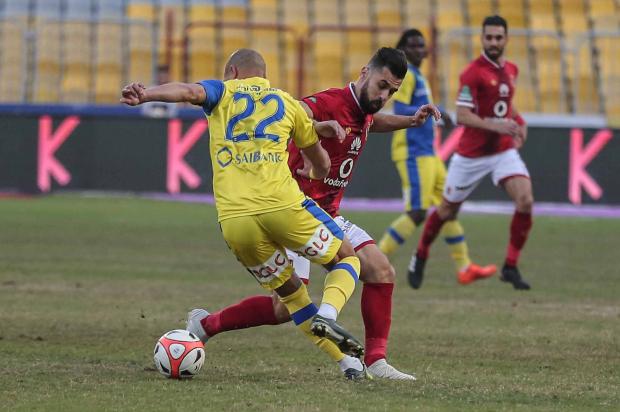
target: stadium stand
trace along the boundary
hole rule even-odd
[[[298,0],[45,0],[0,1],[0,102],[84,102],[116,103],[119,85],[132,79],[154,82],[156,73],[165,70],[170,80],[188,80],[221,76],[223,63],[229,53],[240,47],[256,47],[265,54],[273,83],[297,93],[339,85],[355,78],[374,48],[394,44],[401,29],[418,27],[426,36],[432,56],[423,68],[441,102],[451,109],[458,84],[458,74],[479,51],[479,25],[484,16],[498,12],[508,19],[511,30],[511,41],[507,55],[520,66],[519,90],[515,101],[523,112],[605,114],[611,119],[620,118],[620,74],[614,60],[620,29],[620,4],[616,0]]]

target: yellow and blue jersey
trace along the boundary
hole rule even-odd
[[[288,159],[287,142],[290,135],[298,147],[303,149],[318,142],[318,137],[308,116],[297,100],[284,91],[271,87],[267,79],[255,77],[244,79],[236,79],[223,82],[218,80],[208,80],[200,82],[206,92],[206,99],[202,107],[209,120],[210,152],[213,170],[213,187],[219,221],[235,217],[247,216],[280,210],[301,204],[305,198],[292,176],[287,164]]]
[[[420,106],[433,102],[430,87],[427,81],[418,68],[409,63],[407,72],[399,89],[393,96],[394,104],[394,113],[398,115],[406,115],[411,116],[418,110]],[[427,121],[422,126],[414,128],[410,128],[394,132],[392,142],[392,161],[399,161],[419,156],[426,156],[434,154],[433,144],[434,138],[434,126],[433,121]]]

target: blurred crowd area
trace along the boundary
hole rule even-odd
[[[520,69],[516,99],[518,110],[527,113],[606,115],[610,123],[620,124],[620,66],[617,62],[620,33],[620,0],[0,0],[0,103],[117,103],[121,86],[131,80],[139,80],[147,84],[221,77],[224,62],[230,53],[240,47],[254,47],[265,56],[272,84],[299,96],[317,90],[341,85],[356,78],[360,69],[379,46],[394,46],[402,30],[415,27],[425,34],[431,52],[422,69],[432,86],[436,100],[453,109],[460,70],[480,53],[480,25],[485,16],[498,13],[508,20],[510,40],[506,54]]]

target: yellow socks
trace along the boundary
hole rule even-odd
[[[312,303],[305,285],[303,283],[298,290],[292,294],[286,297],[280,299],[288,310],[295,325],[316,345],[336,362],[341,361],[345,356],[334,343],[324,338],[319,338],[312,334],[311,329],[311,321],[314,315],[318,312],[318,308]]]
[[[471,264],[471,261],[468,254],[468,248],[465,241],[464,230],[460,223],[455,220],[451,221],[448,221],[444,224],[441,232],[450,249],[452,258],[454,262],[457,272],[464,269]]]
[[[359,278],[360,266],[360,260],[355,256],[351,256],[341,260],[340,262],[333,266],[332,270],[327,274],[325,280],[323,298],[321,303],[322,309],[325,304],[329,305],[335,309],[337,315],[341,310],[351,296],[354,291],[356,282]],[[335,319],[335,317],[329,317]]]
[[[382,252],[388,256],[392,254],[415,232],[416,225],[406,213],[401,215],[395,220],[394,220],[381,239],[379,243],[379,247]]]

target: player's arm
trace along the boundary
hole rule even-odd
[[[469,127],[482,129],[494,132],[503,135],[508,135],[515,136],[519,133],[520,129],[517,123],[512,119],[507,119],[504,121],[494,121],[490,119],[483,119],[473,112],[472,108],[457,105],[457,123],[464,126]]]
[[[520,148],[525,142],[527,138],[527,133],[528,131],[527,124],[523,118],[513,105],[513,111],[512,109],[513,117],[514,121],[518,124],[519,130],[515,138],[515,144],[517,148]]]
[[[324,178],[328,175],[331,165],[331,161],[327,152],[321,145],[320,141],[308,147],[304,148],[301,152],[304,162],[304,168],[296,171],[298,175],[311,179],[316,179],[320,180]]]
[[[337,138],[341,143],[346,138],[346,134],[344,130],[340,124],[336,120],[331,120],[319,121],[314,118],[314,114],[311,108],[303,101],[299,101],[300,105],[304,110],[313,123],[313,125],[316,131],[321,137],[332,138]]]
[[[436,120],[441,119],[441,112],[434,104],[426,104],[419,107],[413,116],[378,113],[373,116],[373,123],[370,129],[371,132],[391,132],[397,130],[422,126],[428,119],[431,115]]]
[[[170,83],[146,88],[142,83],[134,82],[129,84],[122,89],[122,97],[119,102],[132,106],[136,106],[143,103],[153,101],[157,101],[175,103],[183,102],[198,105],[203,105],[207,98],[207,93],[203,85],[194,83]]]
[[[298,106],[294,108],[295,114],[295,124],[292,136],[295,144],[302,152],[302,156],[304,160],[304,167],[296,171],[300,176],[312,179],[322,179],[328,175],[331,165],[331,161],[327,152],[321,145],[317,133],[314,120],[309,116],[308,111],[311,113],[310,108],[302,102],[294,101]],[[342,128],[336,123],[338,127]]]

